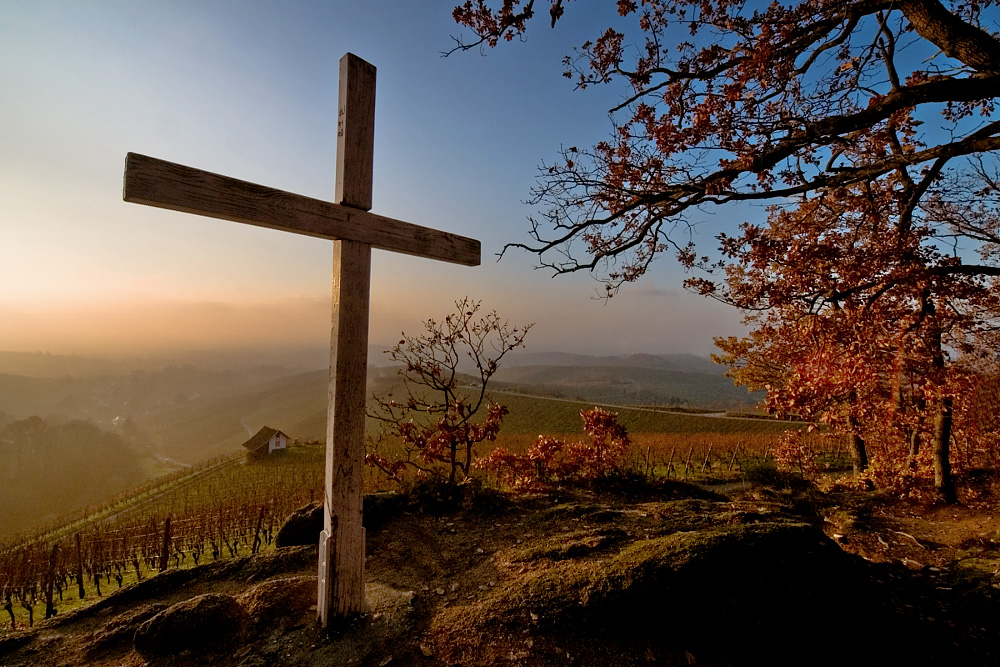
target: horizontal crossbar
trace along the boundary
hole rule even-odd
[[[333,240],[354,240],[380,249],[476,267],[481,261],[481,246],[477,240],[389,218],[358,209],[263,186],[134,153],[128,153],[126,157],[123,200],[130,202]]]

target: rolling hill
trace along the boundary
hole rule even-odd
[[[731,379],[725,376],[724,370],[707,359],[690,355],[634,355],[614,357],[600,357],[556,353],[521,355],[500,370],[494,378],[494,387],[536,394],[601,402],[638,405],[666,405],[720,409],[745,408],[755,405],[763,399],[763,393],[749,393],[743,388],[734,386]]]
[[[168,465],[190,465],[234,450],[263,425],[272,426],[302,440],[323,440],[326,428],[327,370],[300,372],[277,366],[243,367],[233,370],[203,368],[190,364],[115,374],[90,374],[93,370],[110,367],[76,357],[67,358],[66,374],[56,375],[59,358],[46,355],[0,355],[7,365],[0,368],[31,370],[37,375],[0,374],[0,424],[37,414],[52,422],[83,418],[112,431],[121,419],[128,419],[136,439]],[[504,430],[515,433],[574,432],[579,428],[579,410],[587,405],[685,407],[695,406],[719,411],[753,405],[760,397],[733,386],[720,367],[703,358],[686,355],[593,356],[559,353],[520,353],[496,375],[491,386],[496,399],[512,408]],[[398,380],[394,366],[371,366],[369,373],[369,393],[382,391]],[[648,427],[649,413],[635,413],[647,415],[635,423],[643,430],[670,430],[676,427],[660,422]],[[388,359],[373,347],[371,361],[382,364]],[[543,400],[529,396],[576,400],[579,404]],[[688,433],[691,425],[675,426]]]

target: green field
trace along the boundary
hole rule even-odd
[[[794,423],[763,419],[741,418],[672,412],[667,408],[618,407],[581,400],[528,396],[515,392],[490,391],[489,395],[495,401],[507,406],[511,413],[505,418],[502,432],[511,434],[576,433],[580,431],[581,425],[580,412],[597,406],[619,413],[619,421],[633,433],[690,434],[701,433],[727,433],[768,434],[779,433],[793,427]]]

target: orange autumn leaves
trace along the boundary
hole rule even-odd
[[[765,226],[745,225],[739,237],[722,237],[722,247],[731,261],[722,284],[692,278],[691,287],[743,309],[752,332],[744,339],[718,339],[718,361],[727,365],[738,383],[768,391],[767,406],[773,413],[792,413],[827,424],[851,438],[864,451],[868,442],[879,443],[875,450],[909,471],[921,463],[946,464],[951,439],[980,437],[976,425],[981,422],[967,399],[994,380],[993,327],[1000,317],[1000,295],[992,277],[961,272],[961,261],[924,241],[935,234],[934,219],[916,223],[900,214],[905,185],[891,178],[835,190],[788,207],[774,207]],[[942,461],[921,457],[919,442],[931,443],[945,437],[933,455]],[[949,431],[940,432],[940,420],[946,416]],[[879,470],[890,470],[881,460]]]

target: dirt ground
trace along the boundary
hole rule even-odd
[[[817,646],[841,646],[854,664],[996,664],[1000,657],[1000,526],[995,485],[990,480],[962,489],[962,505],[949,506],[903,501],[869,493],[735,483],[702,488],[681,484],[561,490],[513,500],[490,493],[426,496],[406,504],[368,528],[368,614],[322,630],[315,621],[315,547],[301,546],[165,573],[115,593],[96,604],[0,637],[0,666],[76,667],[80,665],[164,666],[213,665],[228,667],[350,665],[673,665],[840,664],[846,654],[817,650]]]

